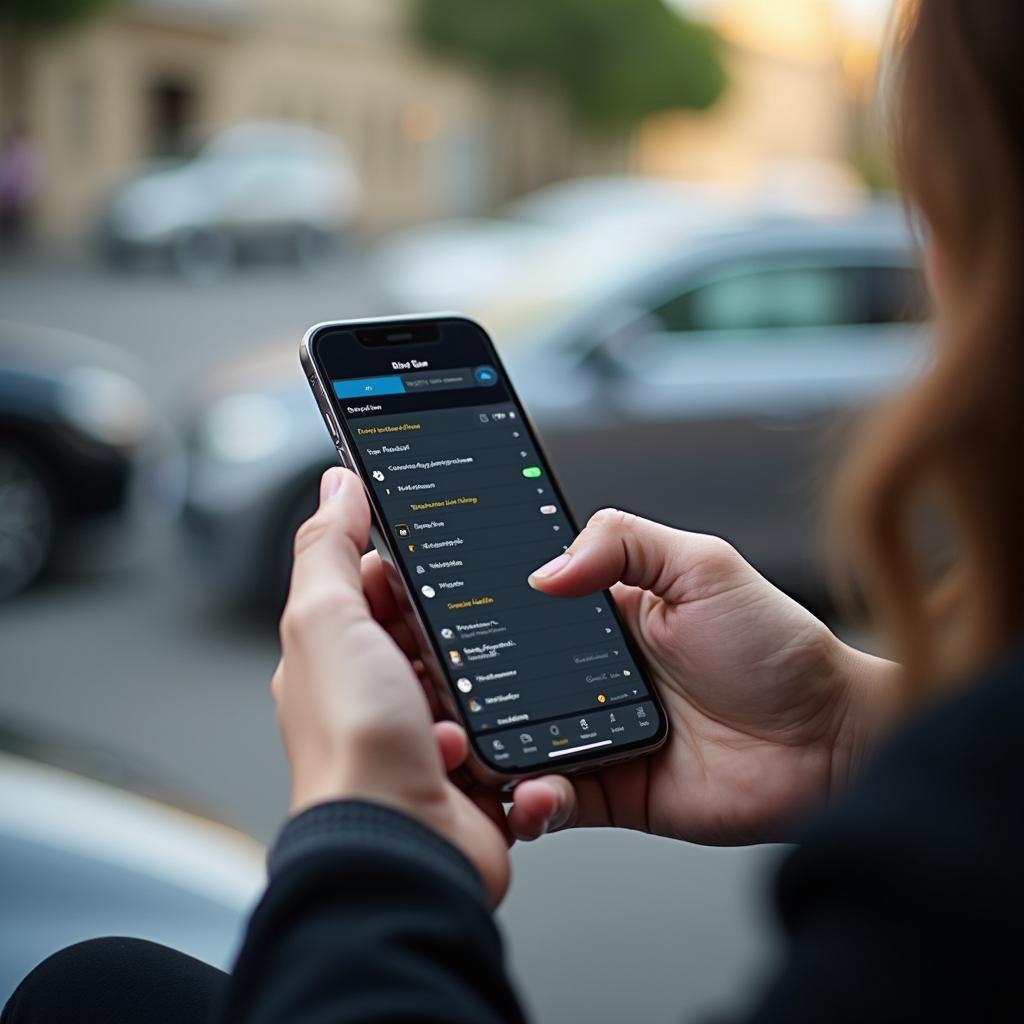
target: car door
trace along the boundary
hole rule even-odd
[[[813,592],[820,581],[816,524],[823,485],[835,453],[833,441],[837,420],[895,387],[911,373],[920,352],[920,277],[901,254],[807,251],[725,260],[673,285],[658,285],[646,293],[630,326],[619,327],[594,350],[588,362],[601,368],[601,417],[591,417],[585,429],[559,429],[549,442],[579,512],[605,505],[618,505],[678,526],[725,535],[764,571],[789,588]]]

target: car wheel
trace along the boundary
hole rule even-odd
[[[182,276],[191,280],[201,281],[214,280],[223,276],[235,262],[235,247],[231,240],[224,232],[210,228],[197,228],[180,233],[172,244],[170,254],[173,267]]]
[[[0,443],[0,599],[12,596],[28,587],[43,571],[52,551],[55,530],[56,510],[53,494],[42,471],[20,451]]]

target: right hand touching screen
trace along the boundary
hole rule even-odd
[[[785,838],[785,828],[798,811],[826,799],[832,789],[843,785],[859,758],[894,666],[845,646],[819,620],[764,579],[725,540],[676,530],[616,510],[597,512],[566,553],[532,574],[530,584],[548,595],[577,596],[612,587],[618,607],[643,652],[671,723],[667,744],[651,756],[576,777],[550,776],[523,781],[516,789],[508,823],[519,838],[532,839],[551,829],[579,826],[621,826],[705,844],[740,844]]]

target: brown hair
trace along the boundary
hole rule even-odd
[[[1024,66],[1019,44],[1024,37],[1024,5],[1018,0],[920,0],[902,5],[896,26],[894,135],[896,163],[909,203],[920,212],[942,258],[949,294],[940,305],[932,364],[912,388],[873,417],[837,484],[838,514],[854,576],[893,655],[904,665],[908,694],[913,697],[984,664],[1006,649],[1024,629],[1024,279]],[[946,555],[936,559],[937,544],[921,542],[940,510]]]

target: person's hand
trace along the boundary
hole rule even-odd
[[[351,472],[337,468],[328,470],[322,480],[320,509],[297,531],[291,588],[280,626],[282,656],[272,682],[279,723],[292,775],[292,813],[325,801],[353,798],[377,802],[412,815],[457,846],[478,869],[493,903],[499,902],[509,883],[508,840],[498,797],[489,793],[472,798],[454,785],[445,774],[462,764],[469,750],[464,732],[455,723],[435,723],[413,663],[381,623],[391,617],[394,604],[382,572],[362,584],[359,559],[369,536],[369,510],[362,484]]]
[[[611,586],[619,609],[645,657],[671,724],[668,742],[653,755],[578,777],[551,776],[524,781],[516,788],[509,822],[514,834],[526,840],[561,827],[615,825],[707,844],[734,844],[780,839],[796,812],[824,799],[843,784],[859,758],[871,727],[872,707],[880,705],[895,666],[845,646],[819,620],[764,579],[723,539],[676,530],[618,511],[598,512],[565,553],[533,573],[529,581],[535,589],[557,596],[586,595]]]

